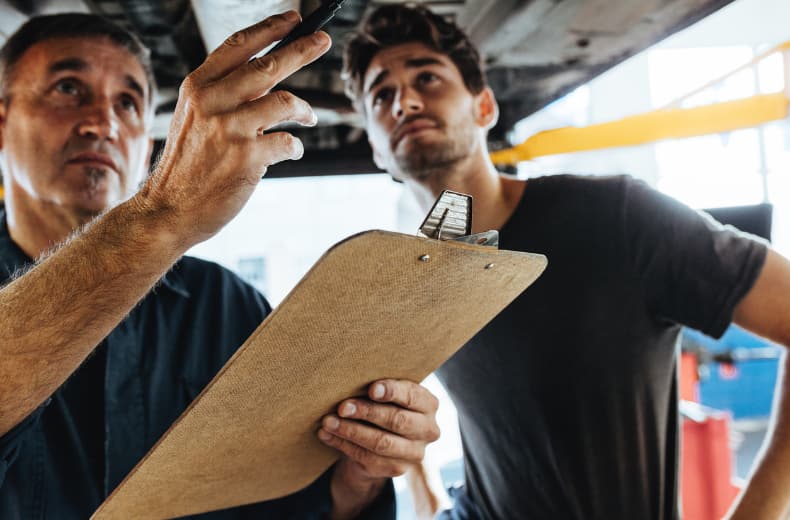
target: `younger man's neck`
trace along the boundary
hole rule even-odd
[[[410,178],[407,182],[423,210],[426,214],[444,189],[472,195],[473,199],[473,233],[491,230],[499,230],[509,219],[519,202],[523,193],[525,182],[501,175],[487,157],[482,160],[475,161],[465,165],[460,164],[450,172],[430,177],[421,182]]]

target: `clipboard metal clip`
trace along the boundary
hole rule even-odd
[[[498,248],[499,238],[499,231],[493,230],[471,234],[472,224],[472,195],[445,190],[436,201],[418,230],[418,236],[440,240],[461,242],[475,245]]]

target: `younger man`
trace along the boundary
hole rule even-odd
[[[364,118],[376,164],[407,184],[426,210],[444,188],[474,195],[473,231],[500,230],[500,248],[544,253],[549,265],[542,277],[437,372],[458,408],[465,457],[466,490],[449,516],[494,519],[670,519],[678,517],[678,433],[676,343],[681,324],[696,328],[716,337],[733,321],[782,345],[790,345],[790,263],[764,244],[724,227],[628,177],[589,178],[573,176],[553,176],[522,181],[500,175],[487,156],[486,132],[497,121],[497,103],[485,80],[477,50],[458,27],[423,8],[387,4],[366,18],[344,52],[347,91]],[[790,401],[780,399],[774,434],[732,518],[767,519],[783,518],[790,504]],[[782,395],[790,387],[782,381]]]

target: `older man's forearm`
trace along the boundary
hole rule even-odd
[[[170,266],[182,255],[189,243],[170,231],[167,216],[163,211],[145,207],[134,197],[95,221],[83,232],[76,235],[39,262],[35,267],[15,279],[0,291],[0,434],[4,434],[26,417],[54,392],[150,289]]]

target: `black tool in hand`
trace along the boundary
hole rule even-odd
[[[287,45],[300,37],[314,33],[324,27],[340,8],[344,0],[330,0],[321,4],[321,6],[307,16],[279,42],[265,54],[268,54],[281,48]]]

